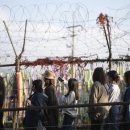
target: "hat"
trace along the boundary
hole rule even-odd
[[[43,76],[45,77],[43,78],[51,79],[55,79],[55,75],[52,71],[48,70],[46,70]]]

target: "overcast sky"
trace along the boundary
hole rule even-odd
[[[96,23],[96,19],[101,12],[110,16],[113,17],[113,37],[114,41],[113,46],[113,53],[115,57],[120,54],[121,55],[128,54],[128,45],[130,41],[130,20],[127,19],[130,17],[130,0],[0,0],[0,27],[1,28],[0,48],[2,48],[0,60],[0,64],[14,63],[15,59],[14,53],[8,38],[7,34],[3,25],[3,20],[5,20],[9,28],[10,34],[18,54],[20,53],[22,47],[24,30],[25,20],[28,19],[27,34],[27,39],[26,44],[25,51],[23,55],[24,56],[23,61],[26,57],[29,60],[35,60],[38,58],[42,58],[42,56],[62,56],[66,55],[67,56],[71,55],[71,50],[72,39],[71,37],[72,31],[66,27],[73,25],[72,21],[73,21],[72,15],[73,9],[75,12],[74,17],[75,21],[75,25],[83,25],[83,30],[80,26],[75,29],[77,37],[75,37],[75,56],[83,56],[96,55],[92,58],[96,58],[98,53],[98,58],[107,58],[108,54],[106,45],[105,40],[102,33]],[[116,22],[119,22],[119,29],[116,25]],[[42,24],[39,23],[42,21]]]

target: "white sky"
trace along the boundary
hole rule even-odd
[[[94,57],[88,57],[91,58],[99,58],[108,58],[108,52],[105,39],[102,31],[96,23],[97,18],[101,12],[110,16],[113,17],[113,22],[111,22],[112,30],[112,50],[114,58],[119,58],[120,55],[126,55],[129,53],[130,41],[130,19],[129,21],[130,13],[130,4],[129,0],[68,0],[43,0],[26,0],[0,0],[0,35],[1,35],[0,42],[0,49],[1,47],[0,56],[0,63],[3,64],[14,63],[15,57],[8,37],[3,24],[3,20],[5,20],[9,29],[10,34],[15,47],[18,54],[20,53],[23,41],[24,27],[26,18],[28,20],[27,33],[27,38],[26,42],[25,51],[23,55],[23,60],[27,59],[30,60],[35,60],[39,58],[47,57],[64,56],[71,56],[72,39],[71,37],[72,33],[72,29],[70,30],[66,27],[73,26],[73,19],[75,25],[82,25],[75,28],[75,32],[77,36],[75,37],[74,42],[74,56],[87,56],[94,55]]]

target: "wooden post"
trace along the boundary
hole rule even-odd
[[[21,93],[22,89],[21,78],[20,67],[20,63],[21,57],[24,51],[25,43],[26,35],[27,21],[26,19],[25,27],[24,38],[23,43],[23,47],[21,53],[20,52],[19,57],[17,54],[14,46],[10,35],[8,30],[8,26],[7,28],[5,21],[3,21],[4,25],[6,30],[11,44],[14,51],[16,58],[16,62],[15,60],[16,69],[15,67],[16,71],[16,75],[17,89],[17,101],[16,99],[14,100],[18,102],[17,103],[17,108],[22,107],[23,107],[22,104],[22,91]],[[14,117],[13,128],[18,128],[19,126],[19,119],[18,118],[19,112],[16,112]]]

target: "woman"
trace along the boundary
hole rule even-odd
[[[120,102],[121,100],[121,93],[120,89],[118,85],[119,80],[119,76],[117,72],[114,70],[112,70],[108,72],[107,74],[108,78],[109,94],[110,94],[109,96],[109,100],[110,104],[112,102]],[[110,107],[109,116],[108,121],[109,119],[109,123],[113,123],[109,125],[109,129],[112,130],[118,130],[120,129],[119,125],[120,127],[119,123],[121,119],[120,118],[121,106],[117,105],[114,105]]]
[[[70,78],[68,82],[68,93],[64,96],[62,97],[61,101],[62,105],[73,105],[77,104],[78,98],[79,100],[78,85],[78,81],[76,79],[72,78]],[[72,124],[74,121],[77,115],[77,109],[75,108],[64,108],[63,111],[64,116],[63,123],[63,130],[72,130]]]
[[[5,95],[5,86],[3,77],[0,76],[0,109],[2,109],[4,103]],[[0,129],[4,129],[3,120],[3,111],[0,111]]]
[[[123,125],[123,130],[130,130],[130,104],[128,105],[123,106],[123,122],[127,122],[124,124]],[[130,102],[130,71],[126,71],[128,72],[125,72],[124,77],[126,85],[126,91],[125,92],[123,101],[126,102]]]
[[[50,106],[58,106],[58,103],[57,98],[55,92],[55,75],[52,71],[46,70],[44,74],[45,89],[45,93],[48,97],[48,100],[47,105]],[[48,124],[49,122],[47,130],[56,130],[58,129],[58,125],[59,113],[58,109],[54,108],[56,109],[48,109],[48,115],[49,119]]]
[[[98,67],[94,70],[93,77],[93,84],[92,86],[90,95],[89,100],[89,104],[92,105],[96,104],[97,103],[108,103],[109,94],[108,91],[108,86],[106,84],[106,77],[104,71],[102,67]],[[91,122],[91,130],[99,130],[103,129],[104,125],[102,124],[104,123],[106,119],[108,114],[109,108],[108,106],[90,106],[89,109],[89,115]]]
[[[44,124],[44,123],[46,120],[46,114],[44,110],[42,108],[41,110],[37,109],[38,110],[27,110],[25,114],[25,118],[24,122],[25,130],[37,130],[38,126],[38,123],[41,122]],[[28,103],[29,107],[37,106],[38,107],[42,107],[46,106],[47,102],[47,97],[44,93],[43,95],[42,82],[41,80],[35,80],[33,81],[33,85],[32,87],[33,93],[28,100]]]

